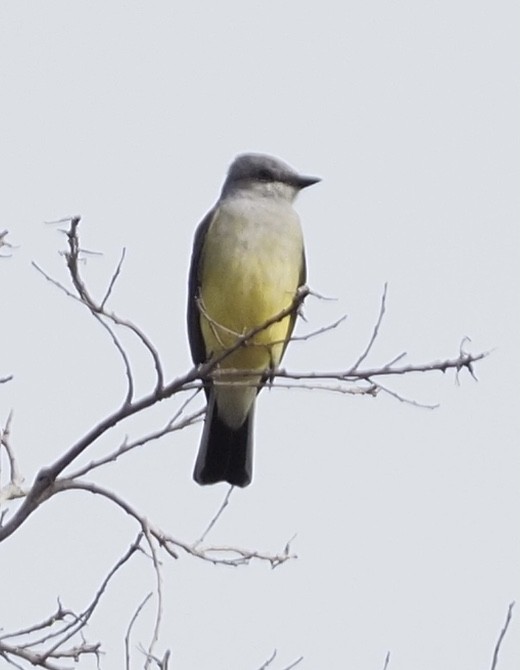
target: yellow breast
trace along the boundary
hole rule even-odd
[[[298,217],[290,206],[252,203],[248,201],[240,201],[221,208],[209,228],[202,251],[200,272],[201,328],[207,352],[217,354],[232,346],[237,338],[275,316],[290,305],[299,286],[303,259],[303,242]],[[285,342],[291,333],[292,317],[287,317],[257,334],[246,346],[241,347],[222,362],[220,367],[263,371],[279,364]]]

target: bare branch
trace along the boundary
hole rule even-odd
[[[299,341],[306,341],[310,339],[318,336],[335,329],[345,321],[348,317],[346,314],[341,317],[335,321],[328,325],[315,330],[300,336],[291,336],[290,342]],[[285,339],[284,341],[281,343],[285,343]]]
[[[507,613],[505,621],[499,635],[494,649],[491,667],[491,670],[496,670],[498,666],[498,658],[500,649],[510,624],[512,618],[512,614],[515,603],[514,601],[509,604]]]
[[[62,491],[73,490],[84,491],[101,496],[109,500],[118,506],[126,513],[137,521],[145,538],[150,546],[152,536],[173,558],[178,558],[177,553],[171,548],[176,542],[172,539],[167,537],[161,530],[157,528],[141,515],[128,503],[112,491],[102,487],[92,482],[79,481],[67,478],[55,480],[53,487],[53,494]]]
[[[9,481],[3,488],[0,481],[0,505],[5,501],[26,496],[22,486],[24,480],[19,470],[13,449],[10,444],[10,430],[12,419],[12,412],[10,412],[5,427],[0,433],[0,451],[3,446],[7,456],[9,467]]]
[[[124,555],[118,560],[105,577],[89,605],[79,614],[64,609],[58,600],[58,610],[43,621],[26,628],[3,635],[0,639],[0,656],[12,662],[12,657],[18,658],[39,667],[51,670],[62,670],[64,666],[58,665],[54,661],[70,658],[77,662],[82,656],[95,655],[99,660],[100,643],[89,644],[83,638],[80,643],[68,648],[63,648],[67,642],[80,635],[97,608],[101,598],[113,577],[120,569],[140,548],[141,533]],[[6,643],[7,639],[13,640],[17,638],[23,638],[19,643]],[[41,651],[36,649],[51,641],[51,645]]]
[[[82,304],[87,307],[92,314],[107,318],[115,324],[131,331],[141,342],[152,358],[156,373],[156,388],[159,389],[163,387],[164,376],[158,352],[146,335],[131,322],[120,318],[114,313],[110,313],[105,310],[105,305],[119,274],[124,257],[124,252],[109,284],[108,288],[101,302],[97,303],[88,290],[81,276],[79,265],[81,254],[86,253],[80,246],[78,229],[81,217],[77,216],[70,219],[70,228],[64,232],[67,236],[69,249],[65,254],[66,261],[70,276],[77,295],[68,290],[42,270],[34,261],[33,266],[49,281],[68,295],[76,299]]]
[[[0,249],[6,248],[7,249],[12,249],[16,248],[12,244],[8,242],[6,238],[8,234],[8,230],[4,230],[0,232]],[[0,258],[7,258],[12,257],[10,253],[6,254],[0,254]]]
[[[0,658],[3,658],[16,668],[23,670],[22,666],[18,665],[11,657],[15,657],[23,660],[35,666],[49,670],[70,670],[61,665],[58,665],[52,661],[44,658],[37,652],[27,649],[22,649],[18,647],[10,645],[4,643],[0,643]]]
[[[214,564],[220,564],[235,567],[248,564],[253,560],[259,560],[264,562],[268,562],[273,569],[286,562],[297,558],[297,555],[290,553],[290,546],[288,542],[283,551],[278,554],[272,554],[255,550],[242,549],[234,546],[210,546],[198,549],[195,545],[189,545],[176,541],[178,545],[182,547],[188,553],[203,560],[208,561]]]
[[[0,652],[0,658],[2,658],[7,661],[10,665],[14,667],[18,670],[24,670],[24,668],[17,663],[6,654],[1,651]]]
[[[318,384],[309,384],[278,382],[275,381],[270,385],[270,389],[295,389],[309,391],[326,391],[336,393],[351,395],[368,395],[374,397],[376,397],[380,390],[378,384],[373,383],[363,387],[359,386],[355,386],[349,387],[338,384],[337,385],[316,383]]]
[[[279,321],[298,309],[309,292],[308,287],[303,287],[295,297],[291,305],[259,326],[237,338],[233,346],[204,364],[194,368],[184,375],[138,400],[127,402],[118,410],[101,421],[57,460],[54,464],[40,470],[23,503],[10,521],[0,527],[0,541],[12,534],[39,505],[49,497],[51,486],[60,473],[102,435],[125,419],[179,392],[202,387],[200,382],[211,376],[213,380],[218,382],[220,371],[216,368],[220,362],[262,330]],[[342,383],[350,384],[366,381],[369,385],[368,394],[374,395],[377,391],[373,377],[402,375],[414,372],[425,372],[468,369],[472,371],[473,364],[485,357],[487,353],[473,355],[462,351],[457,358],[417,365],[412,364],[398,366],[393,363],[402,359],[402,353],[390,363],[378,368],[325,372],[299,373],[278,369],[271,372],[271,378],[288,378],[294,380],[336,380]],[[226,384],[236,375],[242,378],[239,383],[248,383],[243,378],[256,376],[259,374],[250,370],[225,370]],[[378,324],[380,324],[384,310],[384,302],[382,302]],[[366,357],[367,347],[358,361]],[[373,333],[379,331],[377,323]],[[385,388],[386,393],[393,393]],[[78,290],[83,291],[80,284]]]
[[[113,577],[120,569],[137,551],[141,550],[140,543],[143,535],[139,534],[126,552],[115,564],[107,574],[91,602],[83,612],[79,615],[77,624],[72,625],[68,631],[66,636],[57,642],[47,653],[48,656],[53,656],[58,654],[58,650],[65,642],[73,637],[77,633],[84,628],[95,611],[103,594],[104,594],[109,584]]]
[[[160,375],[154,391],[138,400],[127,402],[118,410],[97,424],[81,439],[59,458],[54,464],[39,471],[22,504],[12,518],[0,528],[0,542],[13,533],[39,505],[55,493],[57,489],[53,485],[60,473],[104,433],[125,419],[180,391],[188,390],[195,380],[204,380],[216,367],[223,360],[258,333],[296,311],[303,302],[309,291],[308,287],[301,287],[288,307],[262,324],[237,339],[234,345],[207,363],[194,368],[188,373],[164,386]],[[72,219],[71,229],[68,233],[71,249],[67,257],[74,284],[80,298],[95,315],[101,311],[90,297],[78,271],[78,261],[79,245],[77,234],[78,219]],[[128,325],[117,317],[103,313],[113,319],[114,323]],[[147,338],[141,333],[142,338],[147,342]],[[136,330],[132,323],[131,329]],[[56,284],[55,280],[49,280]]]
[[[366,359],[378,335],[379,331],[385,312],[386,305],[387,287],[387,283],[385,283],[382,297],[381,302],[379,314],[370,339],[365,349],[350,369],[350,372],[355,372],[358,368],[361,363]]]
[[[23,479],[20,473],[13,451],[10,446],[10,431],[13,415],[12,410],[8,416],[5,427],[1,432],[0,437],[0,446],[3,446],[7,454],[10,468],[10,482],[16,486],[21,486]]]
[[[145,534],[151,553],[156,583],[157,604],[152,637],[149,644],[146,657],[145,670],[149,668],[150,664],[153,659],[153,651],[159,639],[163,608],[162,574],[160,568],[160,563],[155,545],[152,540],[148,527],[146,527]]]
[[[272,655],[257,669],[260,670],[266,670],[272,663],[275,659],[277,654],[277,650],[275,649],[274,648]]]
[[[82,304],[83,304],[82,299],[73,293],[62,284],[52,277],[44,270],[34,261],[31,261],[31,265],[50,283],[63,292],[70,298]]]
[[[377,319],[367,345],[350,368],[340,371],[295,373],[280,369],[266,371],[264,378],[258,383],[259,371],[219,369],[220,363],[243,346],[260,346],[253,341],[256,335],[289,316],[299,314],[306,296],[313,294],[307,286],[300,288],[288,307],[245,334],[234,333],[234,344],[205,363],[166,384],[159,353],[145,333],[132,323],[107,310],[107,304],[122,270],[125,254],[124,248],[101,301],[93,297],[80,272],[86,251],[80,247],[79,232],[80,217],[71,217],[67,231],[68,250],[64,254],[73,289],[66,288],[33,263],[34,267],[51,283],[87,308],[108,333],[123,362],[127,380],[126,395],[121,407],[104,418],[48,467],[41,468],[29,490],[22,490],[23,483],[9,439],[11,414],[1,435],[0,448],[5,449],[9,470],[9,483],[0,490],[0,501],[21,497],[26,498],[9,521],[3,525],[4,516],[0,514],[0,541],[10,536],[40,504],[62,491],[84,491],[104,497],[134,519],[140,530],[137,540],[110,571],[88,607],[79,614],[63,609],[59,602],[57,611],[45,620],[19,631],[0,636],[0,656],[16,667],[15,658],[49,670],[62,670],[56,663],[59,659],[79,659],[82,655],[95,654],[99,658],[99,645],[82,644],[65,648],[86,626],[113,576],[138,550],[151,559],[155,577],[156,610],[152,635],[147,649],[143,651],[147,670],[153,662],[162,670],[168,670],[169,650],[162,659],[153,654],[159,638],[163,607],[162,579],[159,551],[163,550],[173,558],[178,558],[178,549],[189,555],[214,564],[236,567],[258,560],[266,562],[273,568],[297,557],[291,550],[292,537],[279,554],[226,546],[202,546],[228,505],[233,488],[229,489],[220,506],[199,539],[190,544],[163,532],[117,494],[94,483],[80,480],[86,474],[117,459],[130,451],[194,423],[202,417],[204,409],[184,416],[185,409],[209,378],[215,383],[262,386],[266,380],[279,379],[277,387],[331,390],[337,392],[373,396],[382,391],[398,400],[417,406],[434,408],[408,399],[379,383],[376,379],[410,373],[455,370],[458,377],[461,370],[466,368],[475,379],[474,364],[484,358],[488,353],[473,355],[465,351],[466,337],[461,343],[458,357],[424,364],[402,364],[406,353],[401,353],[381,367],[360,369],[372,351],[380,330],[386,310],[387,287],[385,283]],[[137,439],[125,439],[118,448],[65,476],[64,471],[103,435],[126,419],[178,393],[195,390],[163,427]],[[130,330],[149,354],[156,370],[153,392],[136,399],[131,359],[117,335],[118,327]],[[133,626],[152,594],[148,594],[137,608],[130,621],[125,639],[126,668],[130,668],[130,643]],[[492,670],[496,670],[499,650],[511,620],[513,604],[511,602],[506,620],[495,647]],[[338,327],[347,317],[343,316],[332,324],[293,339],[304,341]],[[268,668],[276,657],[276,650],[260,669]],[[294,669],[302,660],[301,656],[284,670]],[[46,651],[36,652],[34,646],[48,645]],[[390,657],[388,651],[383,670],[388,670]],[[18,646],[11,643],[18,638],[25,638]],[[200,311],[211,321],[199,300]],[[5,233],[0,233],[1,248]],[[303,383],[286,383],[285,379]]]
[[[93,470],[111,462],[114,462],[121,456],[136,448],[157,440],[171,433],[176,432],[196,423],[203,417],[206,409],[200,409],[180,420],[178,419],[185,408],[193,399],[199,391],[197,390],[183,403],[181,407],[165,426],[140,438],[130,442],[129,443],[126,439],[120,447],[106,456],[90,463],[68,475],[68,479],[75,479],[85,475]]]
[[[101,301],[100,306],[103,311],[105,306],[110,296],[116,281],[120,274],[125,257],[126,253],[126,249],[123,247],[120,259],[116,268],[112,276],[106,291],[105,295]]]
[[[133,391],[134,387],[133,376],[129,359],[127,354],[120,342],[118,338],[108,324],[104,322],[99,313],[90,310],[92,314],[100,324],[108,333],[113,343],[122,359],[125,370],[125,374],[127,379],[127,394],[123,405],[128,404],[133,396]],[[83,305],[85,304],[81,298],[71,292],[59,282],[53,278],[41,268],[34,260],[31,264],[46,280],[63,292],[69,297]]]
[[[153,359],[157,378],[156,389],[162,388],[164,376],[159,355],[156,349],[147,336],[131,322],[120,318],[115,313],[109,313],[105,311],[103,302],[98,304],[91,296],[80,274],[78,262],[81,252],[78,229],[80,221],[80,217],[76,217],[71,220],[70,228],[67,233],[69,248],[66,258],[67,264],[72,282],[83,304],[89,308],[91,312],[105,316],[111,320],[116,324],[124,327],[133,332],[142,343]],[[113,276],[111,284],[113,285],[119,273],[119,265]],[[104,300],[105,302],[112,287],[110,285],[109,290],[105,296]]]
[[[228,506],[230,497],[235,486],[231,485],[225,496],[223,501],[216,513],[213,517],[204,531],[201,536],[193,545],[195,547],[203,542],[222,514],[225,508]]]
[[[377,368],[359,369],[352,372],[352,368],[345,371],[335,371],[303,372],[287,371],[283,369],[276,369],[273,373],[273,377],[307,380],[334,379],[352,383],[369,380],[374,377],[404,375],[417,372],[430,372],[437,371],[445,373],[449,368],[459,371],[465,368],[470,370],[474,363],[488,357],[489,351],[477,354],[463,353],[456,358],[434,361],[424,364],[412,364],[400,366],[387,365]],[[234,375],[241,376],[254,375],[250,371],[226,369],[226,375]],[[404,355],[400,355],[397,360],[401,360]]]
[[[150,598],[151,598],[153,594],[151,591],[143,600],[137,608],[132,617],[129,623],[125,637],[125,664],[126,670],[130,670],[130,642],[132,629],[140,613]]]
[[[394,398],[400,402],[414,406],[419,408],[432,410],[436,409],[440,406],[439,403],[433,404],[422,403],[412,399],[407,398],[396,392],[378,383],[377,386],[378,389]]]
[[[464,348],[464,344],[472,342],[470,337],[466,336],[462,339],[459,349],[459,356],[462,357],[468,354],[467,353]],[[473,364],[472,366],[471,362],[467,367],[469,372],[475,381],[479,381],[478,380],[474,372]],[[458,385],[459,383],[459,371],[457,371],[457,375],[456,379]]]
[[[277,655],[277,650],[275,649],[272,654],[257,670],[265,670],[271,666],[275,659]],[[296,667],[303,659],[303,655],[289,665],[281,670],[290,670]]]
[[[137,521],[147,541],[151,551],[152,537],[172,558],[179,558],[176,549],[181,549],[188,554],[195,557],[208,562],[235,567],[248,564],[253,560],[257,560],[269,563],[272,568],[277,567],[286,561],[295,559],[296,555],[291,553],[290,542],[286,544],[283,552],[276,554],[227,546],[218,546],[200,547],[197,543],[191,544],[184,542],[165,533],[145,518],[127,502],[112,491],[104,488],[92,482],[77,481],[68,478],[57,480],[53,486],[53,494],[63,490],[81,490],[105,497],[119,507]]]
[[[58,598],[58,607],[55,612],[41,622],[37,623],[10,633],[6,633],[0,636],[0,641],[2,641],[13,638],[26,636],[31,634],[53,626],[56,622],[64,620],[68,616],[76,617],[73,612],[63,609],[61,603]]]
[[[79,644],[68,649],[52,652],[52,653],[47,650],[40,652],[30,648],[39,642],[32,642],[21,645],[14,645],[0,641],[0,657],[6,660],[16,667],[20,667],[14,661],[11,657],[15,657],[31,663],[32,665],[50,670],[64,670],[64,666],[58,665],[54,662],[57,659],[70,658],[77,662],[82,656],[93,655],[99,658],[100,648],[100,643],[90,644],[83,641]]]
[[[148,653],[145,649],[141,648],[140,651],[145,655],[147,664],[153,661],[155,663],[156,663],[159,670],[167,670],[168,668],[169,659],[171,654],[170,650],[166,651],[162,659],[159,658],[153,655]]]

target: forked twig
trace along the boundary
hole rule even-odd
[[[362,362],[367,358],[379,333],[380,328],[386,309],[387,283],[385,283],[381,300],[379,314],[374,327],[369,341],[365,349],[350,369],[350,374],[354,373]]]
[[[88,606],[80,613],[76,614],[70,610],[65,610],[59,602],[57,611],[46,619],[31,626],[3,635],[0,639],[0,656],[15,666],[14,657],[31,664],[49,670],[63,670],[63,666],[57,665],[55,661],[68,658],[77,661],[81,656],[92,655],[99,656],[100,650],[100,643],[88,643],[84,640],[72,647],[64,648],[65,644],[81,633],[96,610],[103,595],[113,577],[140,547],[141,536],[138,536],[126,552],[115,564],[106,575]],[[40,651],[33,649],[52,641],[48,647]],[[10,639],[14,642],[5,642]],[[57,629],[52,629],[57,625]]]
[[[147,595],[138,606],[135,611],[129,623],[125,636],[125,664],[126,670],[130,670],[130,645],[131,633],[134,625],[139,615],[150,598],[152,597],[153,593],[151,592],[147,594]]]

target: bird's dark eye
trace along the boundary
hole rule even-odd
[[[274,179],[272,172],[268,169],[267,168],[263,168],[258,171],[258,179],[264,181],[273,181]]]

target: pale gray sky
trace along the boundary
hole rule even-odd
[[[436,411],[420,410],[382,395],[376,399],[309,391],[263,391],[257,407],[255,477],[252,487],[235,492],[210,541],[278,552],[296,532],[293,548],[300,558],[273,571],[262,565],[226,570],[185,557],[164,563],[165,612],[160,649],[172,648],[172,667],[187,670],[256,670],[277,648],[276,670],[303,655],[302,668],[379,669],[390,649],[392,670],[487,668],[510,601],[519,598],[520,522],[518,377],[520,372],[518,287],[520,203],[518,30],[520,11],[516,3],[454,0],[439,2],[189,2],[17,2],[0,4],[0,225],[19,248],[0,267],[3,290],[0,375],[14,373],[15,381],[0,387],[0,421],[14,408],[12,440],[27,480],[122,401],[124,373],[107,336],[87,313],[44,281],[29,264],[33,260],[64,281],[63,238],[43,221],[81,213],[83,244],[105,255],[89,259],[84,271],[93,290],[103,290],[124,245],[128,256],[111,307],[135,322],[157,343],[170,378],[190,368],[184,322],[187,269],[194,228],[216,199],[229,162],[241,151],[269,152],[324,181],[301,195],[297,205],[304,226],[311,288],[337,301],[309,301],[299,335],[349,313],[346,325],[317,339],[291,345],[285,363],[290,370],[339,369],[354,361],[369,339],[384,283],[389,282],[388,312],[369,363],[378,366],[404,350],[415,363],[457,355],[461,338],[470,336],[472,351],[495,350],[476,370],[479,384],[463,373],[458,387],[453,374],[406,377],[391,387],[418,401],[442,403]],[[45,504],[0,550],[0,625],[6,629],[31,623],[51,613],[58,594],[69,607],[83,608],[107,570],[134,538],[135,526],[103,500],[69,492]],[[222,500],[226,487],[199,488],[190,478],[201,429],[195,427],[135,453],[95,476],[172,534],[188,541],[198,536]],[[87,634],[106,643],[105,668],[123,667],[122,640],[132,612],[154,583],[150,566],[141,558],[118,575]],[[84,461],[157,426],[179,406],[175,399],[120,428]],[[517,612],[500,657],[500,670],[517,669],[520,659],[519,616]],[[130,343],[136,358],[140,393],[153,381],[148,359]],[[151,606],[136,629],[136,643],[150,638]]]

